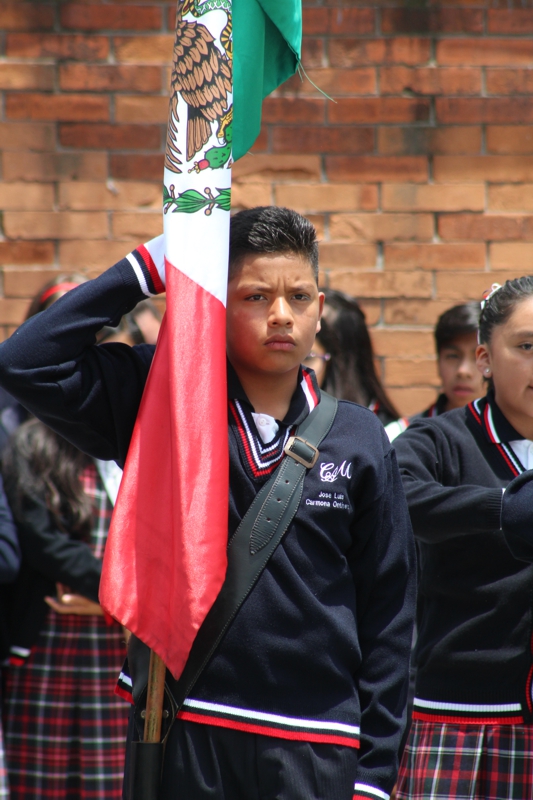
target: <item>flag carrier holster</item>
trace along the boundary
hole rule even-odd
[[[228,562],[225,580],[220,592],[197,634],[183,672],[178,681],[172,676],[159,656],[132,634],[128,646],[128,659],[131,671],[134,704],[133,721],[134,734],[127,753],[125,800],[157,800],[162,773],[164,749],[174,720],[234,619],[238,611],[256,583],[297,512],[303,490],[303,481],[307,471],[315,465],[319,454],[318,447],[331,428],[336,414],[337,400],[321,391],[321,400],[288,441],[283,460],[257,495],[228,544]]]

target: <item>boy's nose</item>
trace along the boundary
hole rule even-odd
[[[284,298],[276,298],[272,304],[270,318],[270,323],[275,325],[292,326],[293,322],[293,318],[290,305]]]

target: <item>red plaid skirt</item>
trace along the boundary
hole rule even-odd
[[[125,655],[123,631],[117,624],[107,626],[103,617],[93,616],[60,615],[50,611],[44,628],[28,660],[22,667],[6,667],[3,717],[5,728],[5,743],[12,800],[120,800],[122,791],[128,706],[114,694],[116,679]]]
[[[502,725],[452,724],[433,722],[413,721],[400,768],[397,791],[397,800],[531,800],[533,796],[533,726],[523,725]]]

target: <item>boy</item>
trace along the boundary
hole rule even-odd
[[[293,521],[186,702],[186,719],[176,719],[167,742],[160,798],[171,800],[199,800],[203,798],[309,800],[344,800],[353,797],[387,800],[396,777],[398,748],[403,728],[414,599],[414,557],[411,528],[395,458],[373,413],[351,403],[341,402],[332,428],[321,443],[318,463],[305,476],[302,500]],[[227,326],[230,487],[229,537],[233,534],[260,488],[280,461],[288,436],[321,399],[313,373],[300,365],[313,346],[323,299],[317,288],[318,252],[314,227],[304,218],[288,209],[269,207],[240,212],[231,220]],[[144,297],[137,277],[139,270],[153,293],[149,270],[137,250],[98,278],[73,291],[41,315],[25,324],[0,349],[0,382],[38,416],[91,455],[123,464],[154,347],[94,346],[94,334],[102,326],[112,324]]]
[[[452,409],[462,407],[485,393],[483,379],[476,367],[477,332],[479,323],[480,305],[476,302],[470,302],[449,308],[439,317],[434,332],[437,355],[437,368],[442,390],[435,402],[424,411],[409,418],[402,417],[386,426],[387,435],[391,441],[408,427],[411,421],[416,418],[434,417]]]

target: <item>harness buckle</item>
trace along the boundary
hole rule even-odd
[[[308,469],[312,468],[317,462],[319,454],[319,450],[311,443],[299,436],[290,436],[284,449],[285,454],[289,456]]]

